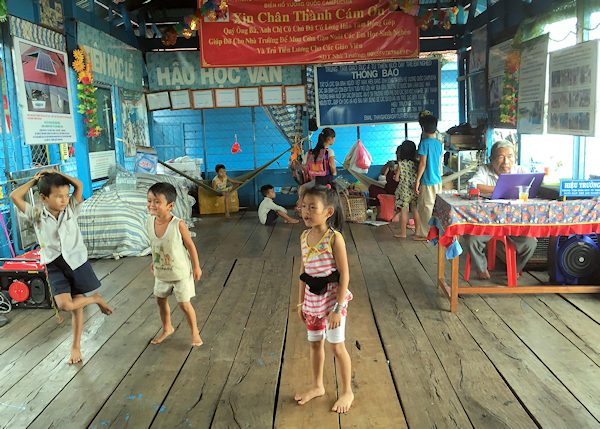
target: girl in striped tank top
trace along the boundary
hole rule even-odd
[[[351,386],[351,360],[344,343],[344,334],[348,300],[352,300],[352,295],[348,289],[349,273],[345,243],[342,235],[339,231],[343,225],[344,217],[337,192],[329,187],[318,185],[304,193],[302,204],[302,217],[308,229],[304,231],[301,237],[301,248],[302,252],[300,274],[298,314],[307,327],[312,371],[312,385],[310,389],[295,396],[295,400],[301,405],[325,393],[323,382],[324,350],[324,338],[328,341],[336,358],[337,371],[340,375],[341,383],[340,395],[331,410],[338,413],[346,413],[350,408],[354,398]]]

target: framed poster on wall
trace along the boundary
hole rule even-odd
[[[237,92],[235,88],[228,88],[224,89],[223,88],[214,90],[215,96],[215,106],[218,108],[227,108],[238,107],[237,98]]]
[[[283,86],[270,86],[261,88],[262,96],[262,105],[283,105]]]
[[[179,90],[177,91],[170,91],[169,96],[170,94],[171,108],[173,110],[177,110],[190,109],[192,106],[192,104],[189,90]]]
[[[260,106],[260,100],[259,87],[248,87],[244,88],[238,88],[238,94],[239,106],[241,107]]]
[[[192,91],[192,100],[194,109],[202,109],[213,108],[215,107],[213,91],[209,89],[207,90],[196,90]]]
[[[306,85],[300,85],[296,86],[284,86],[285,96],[285,104],[289,105],[293,105],[306,104],[307,100],[306,93]]]
[[[146,94],[146,98],[147,102],[148,110],[152,111],[156,110],[167,109],[171,108],[171,102],[168,91],[159,92],[151,93]]]
[[[598,40],[582,43],[550,53],[549,66],[550,85],[549,94],[548,133],[567,134],[583,136],[594,136],[595,130],[598,60]]]
[[[14,63],[19,104],[22,114],[24,135],[26,144],[47,144],[72,143],[77,141],[71,97],[70,81],[68,77],[68,61],[66,53],[37,43],[13,36],[14,55],[16,60]]]

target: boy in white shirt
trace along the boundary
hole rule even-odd
[[[20,186],[10,194],[10,198],[18,209],[34,226],[41,248],[41,262],[46,265],[50,287],[57,306],[60,310],[72,312],[73,338],[70,358],[67,364],[74,364],[82,361],[80,343],[83,327],[83,307],[92,304],[98,305],[102,313],[109,315],[113,312],[98,292],[88,296],[83,295],[100,288],[100,283],[87,259],[87,253],[76,218],[79,213],[83,199],[82,193],[83,185],[78,179],[51,169],[36,172],[33,179]],[[41,203],[36,207],[25,201],[24,196],[36,183],[39,188]],[[71,184],[75,190],[69,197]]]
[[[275,204],[273,200],[276,196],[273,185],[268,184],[261,186],[261,192],[264,198],[259,206],[258,211],[259,221],[265,225],[274,225],[279,215],[284,219],[285,223],[298,223],[299,220],[291,218],[287,215],[287,210],[283,207]]]

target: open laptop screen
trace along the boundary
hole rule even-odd
[[[493,199],[518,199],[519,195],[517,186],[527,186],[533,181],[529,193],[529,198],[535,198],[539,192],[545,173],[527,173],[525,174],[500,174],[493,193],[491,197]]]

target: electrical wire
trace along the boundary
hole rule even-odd
[[[1,293],[0,294],[0,314],[4,314],[9,313],[12,309],[12,305],[11,301],[7,298],[5,294]]]

